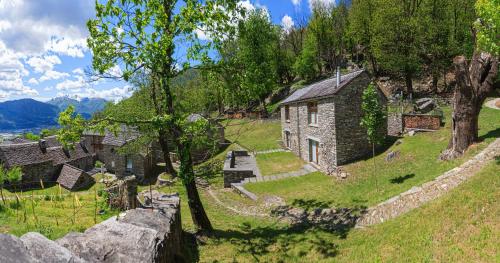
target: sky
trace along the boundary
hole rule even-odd
[[[28,98],[45,101],[55,97],[66,96],[79,99],[84,97],[103,98],[112,101],[118,101],[131,95],[133,90],[128,83],[122,81],[104,80],[90,83],[85,76],[84,72],[91,67],[92,55],[86,44],[87,31],[86,20],[95,17],[94,0],[0,0],[0,101]],[[306,19],[310,13],[312,1],[331,3],[335,0],[243,0],[240,4],[248,9],[263,8],[267,10],[273,23],[280,25],[286,30]],[[112,70],[112,74],[118,74],[122,71],[119,66],[115,66]],[[206,37],[200,31],[199,38]]]

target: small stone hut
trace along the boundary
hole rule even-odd
[[[372,80],[364,69],[340,76],[339,72],[336,76],[310,85],[296,91],[281,103],[282,142],[284,146],[306,161],[317,167],[322,171],[329,174],[336,172],[338,166],[345,164],[369,154],[371,149],[365,130],[360,124],[363,114],[361,106],[363,92]],[[385,105],[388,100],[379,88],[380,101]],[[386,132],[387,128],[385,126],[382,132]]]
[[[63,187],[71,191],[79,190],[86,187],[90,185],[94,182],[93,178],[86,172],[73,166],[66,164],[64,164],[58,177],[57,182]]]

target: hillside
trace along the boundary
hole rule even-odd
[[[57,118],[59,111],[58,107],[31,99],[19,99],[21,100],[7,101],[0,104],[0,130],[16,130],[48,127],[57,125]]]
[[[57,107],[61,111],[65,110],[69,105],[73,105],[75,107],[75,111],[80,114],[87,119],[91,117],[93,113],[103,110],[107,102],[109,102],[104,99],[98,98],[84,98],[79,101],[68,97],[56,97],[46,102]]]

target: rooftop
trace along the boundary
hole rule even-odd
[[[351,81],[361,75],[365,70],[359,70],[341,76],[340,83],[339,87],[336,84],[336,76],[317,82],[295,91],[295,92],[283,101],[282,100],[281,104],[286,104],[310,99],[314,98],[325,97],[331,96],[335,94],[344,87],[348,85]]]

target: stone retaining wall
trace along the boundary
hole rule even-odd
[[[387,121],[388,135],[393,136],[398,136],[402,134],[403,132],[403,121],[402,114],[400,113],[389,113],[388,116]]]
[[[171,196],[168,205],[164,205],[159,209],[137,209],[131,210],[109,219],[88,229],[83,233],[70,233],[58,240],[52,241],[38,233],[27,233],[20,238],[6,234],[0,234],[0,262],[4,263],[25,262],[29,263],[54,262],[118,262],[122,263],[149,262],[183,262],[182,243],[182,232],[179,200],[178,196]]]

